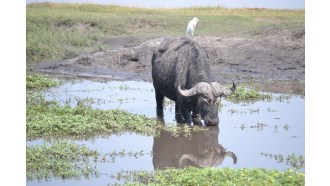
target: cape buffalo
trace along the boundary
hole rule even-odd
[[[230,95],[236,90],[236,86],[234,82],[232,88],[229,89],[216,82],[212,74],[206,53],[197,43],[186,37],[181,37],[179,38],[166,38],[154,51],[152,61],[152,78],[156,96],[157,107],[156,109],[158,118],[163,118],[163,104],[164,96],[174,101],[175,101],[175,110],[177,122],[193,123],[201,124],[200,119],[204,120],[204,124],[208,126],[214,125],[218,125],[219,121],[218,114],[218,109],[221,97]]]

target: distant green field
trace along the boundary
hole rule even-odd
[[[60,60],[72,57],[83,51],[90,51],[106,47],[102,44],[105,38],[123,36],[157,36],[172,35],[176,36],[185,35],[186,24],[194,17],[199,17],[199,21],[195,35],[224,36],[248,36],[252,34],[260,32],[264,27],[285,28],[304,27],[305,10],[281,10],[259,9],[231,9],[219,7],[205,7],[173,9],[155,9],[137,8],[108,5],[82,4],[67,4],[42,3],[27,5],[26,22],[27,44],[26,48],[27,56],[27,64],[44,61],[53,60]]]

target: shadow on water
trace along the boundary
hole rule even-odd
[[[304,171],[305,142],[304,98],[299,96],[287,96],[284,100],[282,95],[272,94],[274,99],[270,101],[259,101],[251,103],[233,103],[223,98],[219,112],[220,123],[218,127],[208,127],[207,131],[192,132],[189,136],[180,135],[175,137],[168,132],[164,131],[157,137],[140,135],[133,133],[125,133],[119,136],[112,134],[105,136],[96,137],[90,140],[69,140],[73,143],[82,145],[92,150],[97,150],[102,160],[104,156],[107,160],[96,162],[96,169],[99,173],[98,177],[63,180],[56,178],[46,181],[31,180],[27,181],[27,185],[87,185],[103,185],[116,182],[115,175],[123,171],[137,171],[141,170],[148,171],[170,167],[182,168],[188,166],[205,167],[254,168],[262,168],[284,170],[291,168]],[[81,80],[77,81],[66,81],[61,86],[49,89],[43,92],[45,99],[58,101],[61,105],[69,104],[74,107],[79,101],[84,100],[89,102],[93,108],[108,110],[113,109],[120,109],[152,118],[156,118],[156,103],[152,83],[148,82],[128,81],[104,81]],[[175,121],[174,103],[165,99],[164,118],[167,126]],[[42,138],[27,142],[27,146],[36,145],[47,143],[51,145],[52,141]],[[109,161],[114,153],[119,155],[113,161]],[[129,154],[140,153],[138,158]]]
[[[190,137],[188,137],[181,135],[174,137],[171,133],[166,131],[162,131],[159,137],[154,137],[153,148],[153,163],[154,169],[163,169],[172,167],[179,168],[183,168],[188,166],[192,166],[201,168],[206,167],[214,167],[219,166],[226,157],[233,159],[233,164],[237,164],[237,158],[235,153],[226,150],[218,141],[219,127],[215,126],[216,127],[209,127],[208,130],[195,133]]]

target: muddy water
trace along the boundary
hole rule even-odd
[[[305,156],[305,151],[304,99],[300,96],[291,96],[286,99],[280,99],[281,95],[273,94],[273,101],[260,101],[252,103],[235,103],[222,99],[222,106],[219,111],[220,123],[219,127],[210,127],[209,130],[194,135],[189,139],[183,136],[173,137],[167,133],[162,133],[159,137],[145,136],[134,134],[114,135],[98,138],[88,141],[73,141],[79,144],[83,144],[92,149],[97,149],[100,153],[121,152],[125,155],[116,157],[112,160],[97,164],[97,169],[101,174],[97,177],[87,179],[83,178],[79,180],[59,180],[53,179],[49,181],[27,181],[27,185],[77,185],[105,185],[117,181],[111,177],[122,171],[147,170],[161,169],[167,167],[176,167],[180,168],[190,165],[200,167],[205,167],[209,166],[218,167],[245,168],[265,168],[283,170],[293,167],[286,162],[286,158],[293,153],[298,156]],[[156,117],[155,109],[156,105],[152,83],[148,82],[128,81],[101,81],[82,80],[78,81],[68,81],[59,87],[50,89],[44,92],[46,99],[51,100],[56,100],[63,104],[69,103],[74,107],[78,100],[89,100],[93,107],[103,109],[113,109],[117,108],[126,110],[130,112],[145,115],[149,117]],[[167,100],[164,116],[166,124],[174,122],[174,103]],[[33,141],[28,141],[27,145],[47,143],[41,139]],[[281,162],[274,157],[281,154],[285,159]],[[139,156],[130,156],[128,152],[140,152]],[[304,171],[304,167],[298,170]]]

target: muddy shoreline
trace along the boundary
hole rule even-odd
[[[305,94],[305,33],[304,29],[296,30],[298,29],[284,30],[267,28],[262,31],[251,36],[229,37],[197,36],[193,39],[198,43],[206,50],[213,74],[219,83],[224,84],[231,83],[233,80],[239,84],[247,84],[251,86],[257,87],[264,91],[278,93]],[[42,62],[28,68],[28,71],[60,75],[95,78],[101,78],[121,80],[135,80],[152,81],[151,74],[151,61],[153,49],[161,43],[166,37],[137,37],[131,36],[106,39],[104,43],[109,47],[105,50],[94,51],[89,53],[83,53],[73,58],[60,61],[54,61]]]

